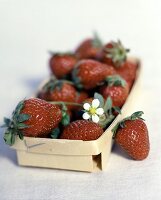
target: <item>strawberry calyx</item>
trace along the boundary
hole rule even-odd
[[[70,117],[68,113],[67,114],[68,107],[67,109],[67,105],[72,105],[82,107],[82,104],[77,103],[73,102],[68,102],[54,101],[49,101],[49,103],[56,105],[60,105],[61,106],[62,116],[61,123],[63,126],[67,126],[70,122]]]
[[[70,124],[70,117],[68,113],[67,112],[68,109],[66,105],[70,105],[81,106],[82,108],[82,104],[75,103],[69,102],[48,102],[54,104],[61,105],[62,117],[61,121],[59,125],[59,127],[58,127],[53,130],[52,131],[50,135],[52,139],[57,139],[59,136],[61,132],[60,129],[61,131],[61,126],[65,127],[66,126]]]
[[[117,133],[117,130],[120,128],[125,128],[126,127],[125,122],[129,120],[133,121],[137,119],[145,120],[141,117],[144,113],[143,111],[136,111],[138,112],[134,112],[132,115],[125,118],[116,124],[112,130],[113,135],[113,139],[114,139]]]
[[[111,47],[106,47],[104,50],[104,51],[106,54],[105,56],[108,58],[112,59],[113,64],[114,62],[115,67],[120,67],[127,59],[127,54],[130,50],[125,48],[122,44],[120,40],[116,41],[118,42],[111,41],[110,43]]]
[[[56,128],[53,130],[52,131],[50,135],[52,139],[57,139],[59,137],[60,133],[60,128]]]
[[[112,75],[107,77],[106,77],[105,81],[107,82],[108,86],[119,86],[124,87],[128,84],[126,82],[121,76],[117,75]]]
[[[77,88],[77,89],[82,90],[83,88],[83,84],[81,82],[81,78],[77,76],[79,72],[78,68],[77,67],[76,65],[72,72],[72,79],[74,83]]]
[[[18,105],[17,105],[15,110],[14,110],[12,114],[12,118],[11,119],[7,118],[4,118],[4,124],[5,125],[1,126],[7,128],[4,134],[4,139],[5,143],[11,146],[12,145],[15,143],[15,138],[17,134],[22,141],[23,139],[23,133],[21,131],[22,129],[30,127],[24,123],[24,122],[28,120],[31,116],[27,114],[22,114],[21,111],[23,109],[24,105],[24,100],[22,101],[20,101]]]
[[[64,80],[65,79],[59,80],[52,76],[48,82],[44,85],[42,89],[46,92],[49,92],[47,91],[51,92],[57,88],[59,90],[63,89],[62,88],[63,84],[68,83],[66,84],[74,85],[74,83],[72,81]]]
[[[67,107],[64,102],[61,103],[62,109],[62,118],[61,123],[63,126],[67,126],[70,122],[70,117],[68,113],[67,112],[68,108],[67,110]]]
[[[102,107],[104,111],[104,113],[101,117],[100,115],[99,125],[103,128],[104,128],[112,122],[115,117],[115,115],[113,113],[115,112],[119,114],[121,114],[121,112],[120,108],[115,106],[116,107],[112,106],[112,101],[111,97],[108,97],[105,101],[102,95],[98,93],[95,93],[94,95],[94,99],[98,99],[100,103],[100,107]]]
[[[94,35],[92,41],[92,46],[96,48],[101,48],[103,45],[102,41],[98,35],[98,34],[99,33],[95,32],[92,34]]]

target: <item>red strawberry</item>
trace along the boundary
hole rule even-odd
[[[104,46],[100,53],[98,57],[98,59],[105,63],[109,65],[112,65],[116,67],[121,66],[126,60],[127,56],[127,52],[129,52],[129,49],[125,49],[121,42],[121,41],[117,40],[119,41],[117,42],[112,41]]]
[[[77,60],[75,56],[71,54],[54,54],[50,59],[49,63],[50,67],[51,70],[54,75],[58,78],[62,78],[71,73],[72,69],[73,69],[75,64],[76,64]]]
[[[83,91],[79,92],[77,90],[76,103],[77,103],[81,105],[79,108],[79,106],[75,106],[74,111],[76,111],[76,112],[80,110],[82,110],[82,104],[87,97],[88,99],[88,94],[87,93]]]
[[[144,113],[142,112],[136,112],[131,115],[131,116],[126,118],[122,121],[118,123],[114,129],[113,129],[115,141],[134,159],[137,160],[142,160],[146,158],[148,156],[150,148],[148,133],[148,130],[146,125],[141,116]]]
[[[88,97],[90,98],[86,98],[83,102],[84,103],[90,103],[91,104],[94,99],[93,97]]]
[[[102,128],[97,124],[93,122],[85,120],[76,120],[78,121],[74,121],[66,127],[65,128],[63,132],[60,137],[62,139],[80,140],[88,141],[89,140],[95,140],[99,138],[103,133],[104,132]]]
[[[129,85],[129,87],[130,89],[136,77],[137,68],[137,64],[131,61],[127,60],[126,62],[116,69],[117,73],[125,79]]]
[[[79,103],[85,102],[83,101],[88,98],[88,93],[87,93],[83,91],[81,92],[77,92],[76,102]]]
[[[137,64],[131,61],[127,60],[127,52],[129,52],[129,49],[125,49],[121,42],[120,41],[116,42],[113,42],[113,41],[105,45],[99,55],[98,59],[103,62],[109,65],[115,66],[115,68],[118,74],[124,78],[127,82],[129,85],[129,87],[130,89],[134,81],[136,76]]]
[[[68,109],[66,112],[67,114],[70,118],[71,120],[73,116],[73,115],[72,111]]]
[[[85,59],[89,58],[92,59],[96,58],[96,57],[102,46],[102,42],[101,41],[97,35],[96,33],[94,36],[95,37],[91,39],[87,39],[82,42],[76,50],[75,53],[79,60],[80,59]]]
[[[116,73],[114,68],[111,66],[106,65],[101,63],[100,62],[89,59],[87,59],[79,61],[73,71],[73,79],[75,83],[78,88],[84,88],[88,90],[94,88],[100,84],[102,83],[107,76],[112,75]]]
[[[113,106],[122,107],[122,106],[125,102],[128,96],[129,90],[128,83],[127,85],[126,81],[119,76],[117,75],[113,75],[115,76],[111,76],[107,77],[106,82],[107,80],[107,86],[105,86],[105,85],[100,88],[100,92],[106,100],[109,96],[110,96],[112,100],[113,104]]]
[[[43,100],[35,98],[30,98],[32,99],[25,100],[20,102],[17,106],[14,112],[13,111],[12,119],[5,118],[5,123],[7,128],[8,128],[5,133],[4,138],[7,144],[12,145],[14,144],[16,134],[17,135],[19,135],[20,139],[23,139],[23,136],[34,137],[48,137],[50,132],[57,127],[62,118],[62,113],[60,109],[57,105],[53,105]]]
[[[40,92],[39,97],[40,98],[41,98],[48,101],[56,101],[67,102],[71,102],[71,103],[76,101],[76,98],[77,94],[76,90],[73,85],[69,82],[64,80],[55,80],[51,79],[43,88]],[[73,106],[69,105],[68,108],[73,108]]]

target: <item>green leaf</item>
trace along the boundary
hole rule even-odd
[[[4,117],[4,122],[7,128],[8,126],[9,128],[11,121],[9,118]]]
[[[125,87],[126,83],[126,82],[121,76],[117,75],[113,75],[106,77],[106,80],[109,86],[120,86]]]
[[[83,85],[80,83],[76,85],[79,90],[82,90],[83,89]]]
[[[106,115],[105,117],[101,117],[100,115],[100,119],[99,124],[102,128],[104,128],[112,122],[112,120],[116,117],[113,115]]]
[[[121,109],[119,107],[115,106],[114,108],[113,106],[114,111],[120,114],[121,114]]]
[[[112,109],[112,100],[110,96],[106,99],[106,101],[104,107],[104,111],[106,112]]]
[[[18,129],[30,128],[28,127],[30,126],[23,123],[18,123],[17,126]]]
[[[138,118],[142,120],[145,121],[145,119],[141,117]]]
[[[56,89],[61,90],[64,83],[68,83],[73,85],[74,84],[70,81],[64,80],[65,79],[59,80],[58,81],[55,77],[51,77],[49,81],[43,86],[43,90],[46,92],[51,92]]]
[[[122,129],[123,128],[125,127],[125,122],[123,121],[121,121],[119,125]]]
[[[92,41],[92,45],[97,48],[101,48],[103,45],[103,44],[100,38],[97,33],[98,32],[94,32],[94,37]]]
[[[23,122],[29,119],[30,117],[30,115],[26,114],[19,114],[17,118],[18,122]]]
[[[16,115],[17,113],[18,115],[24,106],[24,100],[23,100],[21,101],[20,101],[16,107],[15,111]]]
[[[55,83],[55,87],[51,90],[55,90],[53,89],[55,88],[59,91],[62,89],[64,81],[62,80],[57,80]]]
[[[62,111],[67,111],[68,110],[66,105],[64,105],[66,104],[62,102],[61,104],[62,108]]]
[[[7,131],[6,133],[5,131],[4,137],[3,137],[6,144],[11,146],[12,145],[15,143],[15,134],[12,133],[12,131]]]
[[[20,131],[18,131],[18,135],[21,140],[25,139],[24,138],[24,136],[22,132]]]
[[[81,82],[81,77],[80,79],[77,75],[79,71],[80,70],[76,67],[78,66],[75,66],[72,72],[72,80],[77,88],[80,90],[84,87],[83,86]]]
[[[56,139],[59,137],[60,133],[60,129],[58,128],[54,128],[56,129],[52,130],[51,134],[51,138]]]
[[[114,115],[109,115],[106,121],[106,126],[110,123],[112,122],[115,117]]]
[[[62,118],[63,118],[67,115],[66,111],[62,111]]]
[[[11,144],[12,146],[15,142],[15,134],[12,134],[11,140]]]
[[[134,120],[139,118],[142,119],[141,116],[145,113],[142,111],[136,111],[138,112],[134,112],[131,116],[131,120]]]
[[[70,117],[67,113],[62,119],[61,121],[62,125],[67,126],[70,122]]]
[[[112,131],[113,135],[113,140],[115,138],[117,131],[120,125],[119,121],[113,128],[111,131]]]
[[[100,107],[102,107],[103,109],[104,105],[104,99],[102,95],[98,93],[94,93],[94,99],[98,99],[100,103]]]
[[[111,58],[114,63],[115,67],[119,67],[126,61],[127,57],[127,52],[129,52],[129,49],[126,49],[122,44],[119,39],[117,42],[111,41],[110,43],[112,44],[112,48],[108,48],[108,47],[104,50],[107,52],[106,56]]]
[[[0,126],[2,128],[10,127],[11,123],[11,120],[8,118],[4,117],[4,124]]]

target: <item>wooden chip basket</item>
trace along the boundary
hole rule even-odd
[[[17,136],[15,144],[14,143],[13,147],[17,152],[17,156],[19,165],[26,166],[40,167],[73,170],[81,171],[92,172],[100,170],[105,170],[111,150],[113,144],[112,133],[111,131],[118,121],[131,114],[132,109],[137,97],[140,90],[140,83],[141,67],[139,59],[133,58],[130,59],[138,64],[137,76],[129,95],[124,105],[121,110],[122,114],[117,116],[113,122],[97,140],[90,141],[72,140],[58,139],[42,138],[38,138],[24,137],[24,140],[20,140]]]

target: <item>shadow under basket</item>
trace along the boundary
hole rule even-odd
[[[120,120],[129,115],[133,109],[134,104],[135,106],[136,98],[139,94],[140,90],[140,85],[141,65],[139,59],[135,58],[130,58],[131,61],[137,63],[138,67],[136,78],[129,95],[126,101],[121,110],[121,114],[118,115],[112,123],[98,139],[92,141],[72,140],[60,139],[40,138],[24,137],[24,140],[20,140],[17,136],[15,144],[12,146],[17,152],[17,156],[19,165],[27,166],[62,169],[92,172],[101,170],[105,170],[111,151],[113,143],[112,134],[111,130]]]

